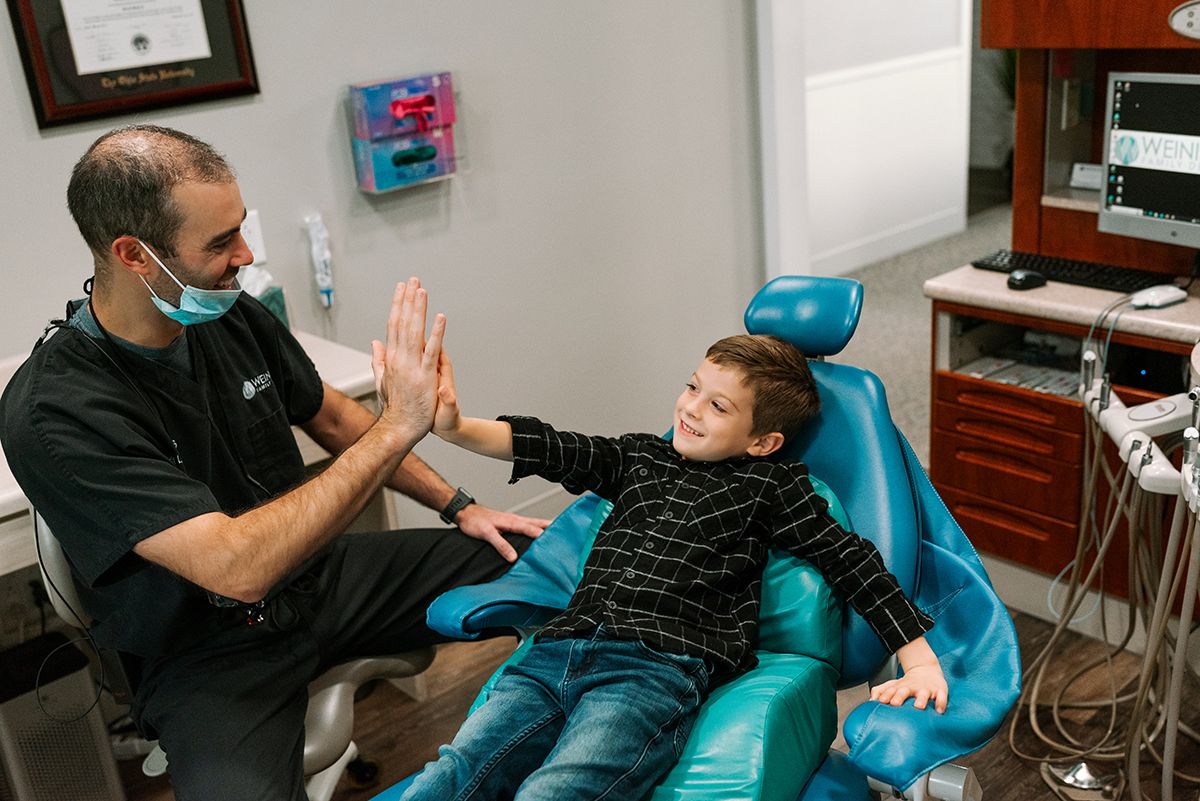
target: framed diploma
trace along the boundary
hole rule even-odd
[[[7,0],[39,128],[156,108],[259,92],[241,0]]]

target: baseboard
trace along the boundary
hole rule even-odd
[[[1051,590],[1052,578],[996,557],[981,555],[984,566],[1000,598],[1009,608],[1052,623],[1058,623],[1056,613],[1050,610],[1047,598]],[[1124,598],[1105,596],[1104,611],[1107,617],[1107,639],[1102,628],[1097,592],[1091,591],[1084,600],[1074,620],[1067,629],[1117,646],[1125,630],[1128,619],[1128,604]],[[1144,651],[1147,636],[1140,620],[1135,622],[1135,629],[1127,650],[1141,655]],[[1200,675],[1200,636],[1192,636],[1189,641],[1188,665]],[[1055,588],[1054,601],[1056,608],[1060,606],[1066,593],[1062,586]],[[1173,632],[1178,626],[1178,618],[1172,617],[1170,625]],[[1037,654],[1023,654],[1022,658],[1027,664]]]
[[[811,256],[812,271],[815,275],[838,276],[944,238],[966,230],[965,208],[957,207],[943,210],[889,229],[884,230]]]

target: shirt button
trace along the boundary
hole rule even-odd
[[[640,468],[638,472],[639,476],[645,476],[649,473],[648,469],[643,467],[644,468]]]
[[[667,519],[673,519],[674,516],[673,512],[668,510],[664,513],[664,517]]]
[[[636,573],[632,570],[627,570],[625,574],[626,577],[631,579],[635,577]]]
[[[615,601],[611,600],[607,600],[605,604],[609,609],[613,609],[617,606],[616,605]]]
[[[650,540],[645,543],[645,548],[649,550],[650,550],[654,549],[655,545],[654,541]]]

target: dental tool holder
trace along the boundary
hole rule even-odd
[[[1163,495],[1179,495],[1183,489],[1181,472],[1175,468],[1152,438],[1178,432],[1194,424],[1194,404],[1189,393],[1181,393],[1144,404],[1127,408],[1105,379],[1096,379],[1083,395],[1084,408],[1097,420],[1104,431],[1118,447],[1120,457],[1145,491]]]
[[[1198,449],[1200,442],[1200,433],[1194,425],[1187,428],[1184,433],[1185,448],[1181,476],[1181,491],[1190,511],[1195,515],[1200,509],[1200,490],[1200,455]]]

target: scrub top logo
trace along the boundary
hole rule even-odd
[[[269,371],[257,376],[249,379],[244,382],[242,388],[242,392],[244,399],[248,401],[253,399],[258,393],[272,386],[272,379]]]
[[[1139,153],[1138,141],[1134,137],[1122,135],[1115,141],[1115,155],[1120,162],[1125,165],[1129,165],[1136,161]]]

